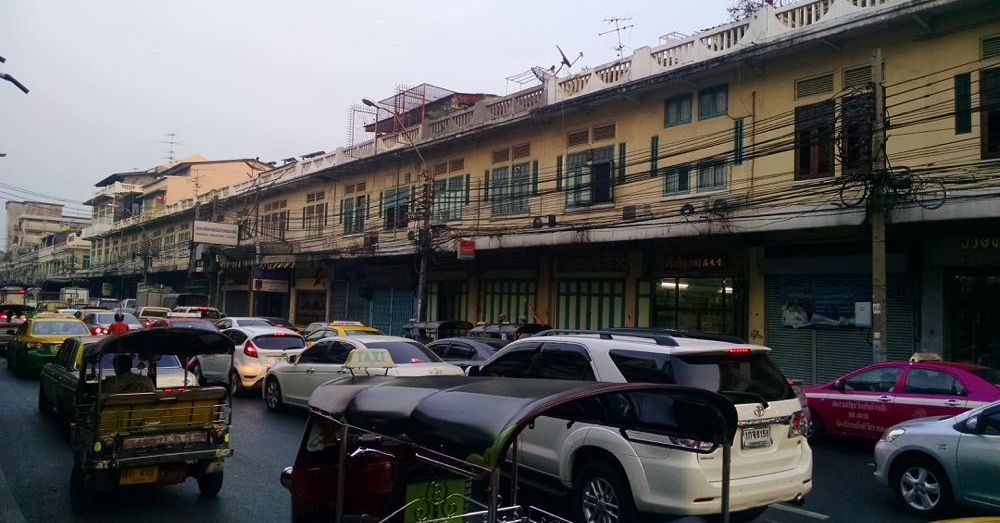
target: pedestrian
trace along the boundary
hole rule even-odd
[[[116,335],[128,332],[129,328],[128,324],[123,321],[124,317],[121,312],[117,312],[114,316],[114,322],[109,325],[108,329],[108,333],[112,335]]]

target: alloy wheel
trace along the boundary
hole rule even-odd
[[[619,500],[614,488],[609,481],[601,477],[592,477],[584,487],[583,508],[583,514],[587,523],[617,523],[619,519]]]
[[[265,397],[267,407],[272,410],[277,410],[281,404],[281,393],[277,381],[274,379],[267,381]]]
[[[904,471],[900,478],[900,493],[904,501],[912,508],[922,512],[932,511],[941,502],[941,485],[939,480],[933,472],[922,466],[913,466]]]

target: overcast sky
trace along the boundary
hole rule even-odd
[[[428,83],[462,92],[508,93],[507,76],[558,62],[556,43],[571,57],[584,53],[574,70],[615,59],[615,34],[597,36],[609,28],[602,20],[610,15],[631,16],[634,28],[623,34],[628,46],[657,45],[659,36],[674,31],[689,33],[726,21],[726,0],[691,1],[687,0],[547,0],[386,2],[326,0],[283,2],[250,0],[92,1],[1,0],[0,9],[0,70],[16,77],[32,91],[25,96],[11,84],[0,81],[0,154],[0,183],[80,203],[92,194],[94,183],[113,172],[148,168],[165,161],[167,132],[177,132],[176,157],[199,153],[210,159],[257,157],[269,161],[345,145],[349,107],[364,97],[377,99],[393,95],[395,86]],[[0,201],[33,197],[0,185]]]

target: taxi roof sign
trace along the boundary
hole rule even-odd
[[[371,368],[384,369],[387,371],[395,366],[390,353],[384,349],[354,349],[349,354],[344,366],[347,370],[359,370]]]
[[[172,312],[168,312],[166,316],[172,318],[200,318],[202,317],[201,313],[195,313],[187,312],[189,313],[180,312],[176,312],[170,311]]]
[[[332,326],[364,326],[363,322],[355,321],[333,321],[329,323]]]

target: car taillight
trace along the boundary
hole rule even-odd
[[[91,334],[96,336],[106,334],[107,332],[105,329],[99,326],[94,326],[89,330],[91,330]]]
[[[788,437],[802,436],[806,434],[810,421],[806,409],[798,410],[791,416]]]
[[[732,348],[728,349],[728,354],[746,354],[750,353],[752,349],[748,348]]]
[[[245,344],[243,348],[243,353],[249,357],[256,358],[258,357],[258,352],[256,346],[249,339]]]
[[[151,324],[151,322],[147,320],[143,322],[144,327],[148,329]]]

